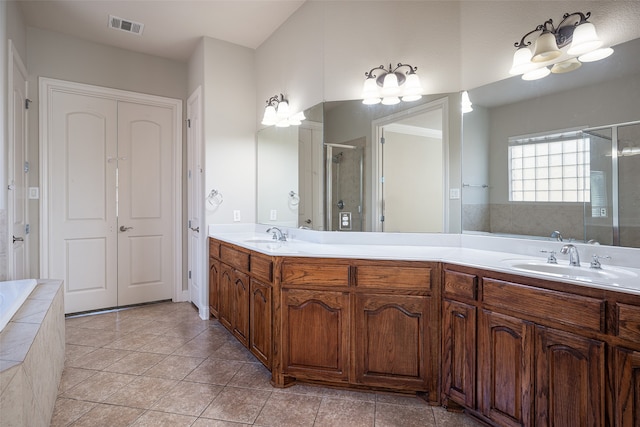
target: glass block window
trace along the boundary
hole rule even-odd
[[[527,202],[579,202],[590,201],[590,161],[589,138],[580,131],[570,130],[548,134],[509,138],[509,200]]]

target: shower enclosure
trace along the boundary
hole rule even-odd
[[[326,204],[325,208],[326,216],[325,229],[333,231],[363,231],[363,161],[364,141],[353,141],[345,144],[339,144],[325,143],[325,166]]]
[[[584,219],[586,240],[593,240],[602,244],[632,247],[640,247],[640,188],[637,177],[640,176],[640,121],[587,129],[583,131],[590,144],[590,179],[587,185],[591,195],[585,206]]]

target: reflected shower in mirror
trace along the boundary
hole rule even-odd
[[[639,125],[640,115],[640,39],[617,45],[613,56],[570,73],[553,75],[543,80],[527,82],[515,77],[468,91],[474,110],[463,115],[462,196],[462,214],[463,232],[515,235],[539,239],[550,239],[553,231],[560,231],[565,240],[590,241],[604,244],[640,247],[640,198],[637,184],[640,180],[639,155],[634,155],[636,147],[640,153]]]

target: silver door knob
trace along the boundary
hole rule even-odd
[[[119,229],[121,232],[125,232],[131,229],[133,229],[133,227],[126,227],[123,225],[119,227]]]

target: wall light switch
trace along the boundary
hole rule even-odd
[[[28,190],[28,198],[31,199],[39,199],[39,187],[29,187]]]
[[[270,211],[270,220],[274,221],[277,220],[277,210],[273,209],[271,210]]]
[[[233,213],[233,220],[234,222],[238,222],[241,221],[241,217],[240,210],[234,210]]]
[[[450,198],[451,200],[455,200],[460,199],[460,189],[458,188],[451,188],[450,191]]]

